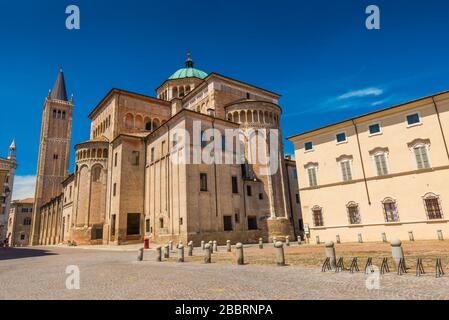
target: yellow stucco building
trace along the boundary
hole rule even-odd
[[[436,239],[449,236],[448,212],[449,208],[449,155],[447,141],[449,137],[449,92],[444,92],[388,108],[297,135],[288,139],[294,143],[304,223],[312,243],[332,240],[344,242],[369,241],[385,241],[395,237],[404,240],[415,239]]]

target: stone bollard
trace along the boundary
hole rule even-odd
[[[277,241],[277,238],[275,237],[272,238],[273,242],[273,246]]]
[[[178,247],[178,251],[177,262],[184,262],[184,248],[183,244],[179,244]]]
[[[227,252],[231,252],[231,241],[229,240],[227,240]]]
[[[410,231],[408,232],[409,238],[410,241],[414,241],[414,236],[412,231]]]
[[[289,236],[286,236],[285,240],[286,244],[286,246],[290,246],[290,243]]]
[[[204,253],[204,263],[208,264],[211,263],[211,246],[208,242],[205,246]]]
[[[193,243],[191,240],[188,244],[188,256],[193,256]]]
[[[363,243],[362,233],[361,235],[359,232],[358,237],[358,241],[359,243]]]
[[[402,243],[401,240],[397,239],[392,239],[391,241],[391,245],[392,257],[396,267],[398,267],[400,262],[400,259],[404,259],[404,255],[402,247]]]
[[[331,241],[325,243],[325,250],[326,258],[330,258],[330,264],[332,268],[335,268],[336,266],[336,255],[334,243]]]
[[[164,258],[167,259],[169,258],[170,247],[167,243],[167,245],[165,245],[164,250]]]
[[[143,258],[144,248],[140,248],[138,251],[138,255],[137,260],[139,261],[143,261]]]
[[[340,244],[341,242],[340,235],[336,235],[336,240],[337,244]]]
[[[283,243],[279,241],[275,244],[276,252],[276,261],[278,266],[285,266],[285,259],[284,252]]]
[[[213,252],[213,243],[214,242],[210,241],[208,243],[210,246],[210,250],[212,254]]]
[[[299,236],[298,235],[297,240],[298,245],[300,245],[302,241],[301,236]]]
[[[205,248],[205,241],[201,241],[201,249],[204,250]]]
[[[316,236],[316,244],[318,244],[319,246],[320,242],[320,237],[318,236]]]
[[[382,233],[381,235],[382,239],[383,242],[387,242],[387,240],[386,233]]]
[[[173,249],[173,241],[170,240],[168,244],[169,244],[169,248],[171,252]]]
[[[216,252],[218,251],[218,248],[217,241],[213,241],[213,251]]]
[[[240,265],[244,265],[244,259],[243,244],[241,243],[237,243],[236,246],[237,260],[237,264]]]
[[[262,249],[263,249],[263,239],[261,238],[259,238],[259,248]]]
[[[444,240],[442,230],[437,230],[438,240],[443,241]]]
[[[162,260],[162,247],[160,246],[159,245],[156,249],[156,260],[157,262],[161,262]]]

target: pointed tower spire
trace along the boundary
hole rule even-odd
[[[51,94],[51,98],[57,100],[68,101],[65,83],[64,74],[62,69],[61,67],[52,91]]]
[[[185,63],[187,69],[188,68],[192,68],[194,67],[194,63],[192,59],[191,60],[191,55],[189,51],[187,54],[187,59]]]

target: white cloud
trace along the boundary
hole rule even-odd
[[[33,198],[34,196],[35,190],[36,176],[32,175],[27,175],[25,176],[15,176],[14,180],[13,193],[12,197],[14,200],[18,200],[28,198]]]
[[[337,100],[343,100],[353,98],[360,98],[370,96],[377,96],[382,95],[384,91],[382,89],[373,87],[371,88],[367,88],[348,92],[338,97],[337,96]]]

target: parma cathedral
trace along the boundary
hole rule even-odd
[[[63,71],[59,72],[55,85],[46,97],[43,108],[31,241],[31,245],[75,244],[80,245],[118,245],[141,242],[147,239],[152,243],[181,242],[185,243],[192,241],[196,246],[202,241],[216,240],[221,244],[232,242],[254,243],[260,238],[270,242],[274,237],[279,238],[302,236],[302,219],[295,162],[289,157],[284,157],[283,140],[280,126],[281,108],[279,104],[279,94],[215,73],[208,74],[196,68],[189,54],[184,68],[179,69],[157,88],[155,97],[119,89],[112,89],[90,112],[90,140],[75,144],[75,166],[69,174],[72,117],[75,106],[73,96],[68,98]],[[193,152],[188,146],[196,143],[195,138],[179,147],[181,130],[191,137],[195,136],[194,128],[198,122],[201,127],[201,140],[203,131],[212,128],[224,133],[227,129],[244,131],[265,129],[279,132],[276,150],[265,150],[275,154],[279,167],[271,174],[263,174],[261,163],[245,161],[249,153],[249,140],[243,140],[243,163],[192,163],[172,160],[181,154],[185,156]]]

